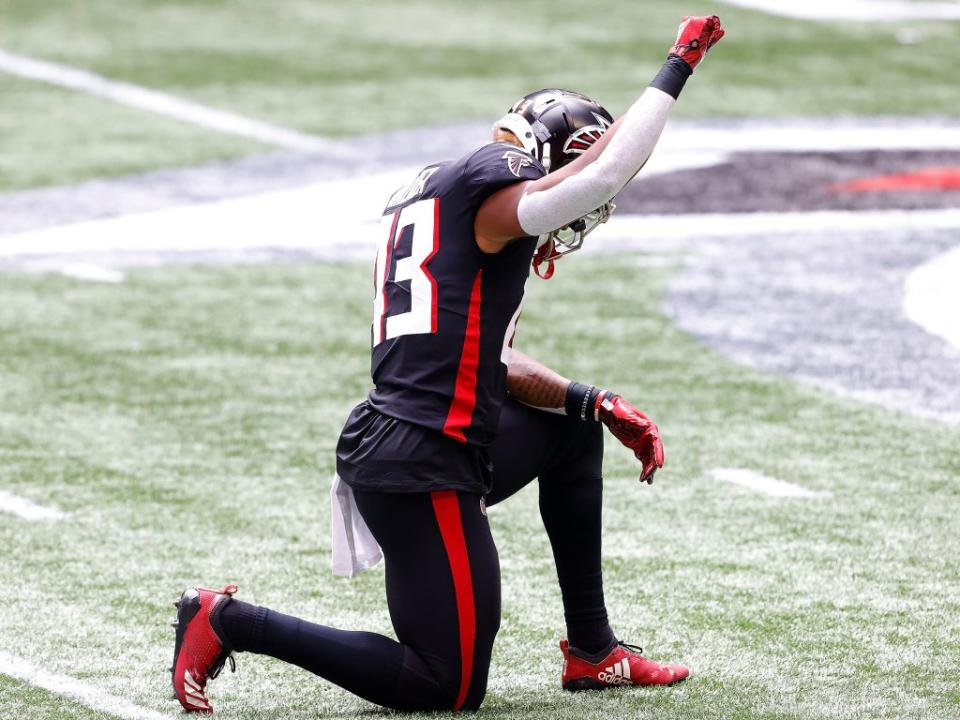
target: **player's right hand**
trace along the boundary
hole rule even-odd
[[[725,32],[721,25],[719,16],[707,16],[683,17],[680,25],[676,42],[670,50],[669,55],[674,55],[680,57],[693,69],[701,62],[707,51],[723,37]]]
[[[664,462],[664,450],[657,425],[647,416],[618,395],[603,390],[597,397],[596,413],[597,419],[603,423],[620,442],[634,452],[635,457],[642,463],[640,481],[652,485],[654,475],[657,469],[662,467]]]

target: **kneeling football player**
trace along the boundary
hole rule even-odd
[[[385,558],[387,601],[397,640],[379,634],[332,629],[234,599],[235,588],[186,590],[179,600],[173,672],[174,693],[186,710],[211,711],[205,689],[234,651],[261,653],[298,665],[376,704],[402,710],[477,709],[484,698],[492,649],[500,621],[500,567],[485,510],[538,478],[540,511],[553,549],[567,626],[561,683],[569,691],[632,685],[669,685],[688,677],[686,667],[650,661],[636,647],[620,642],[608,622],[601,576],[602,425],[636,453],[646,483],[663,464],[663,450],[656,424],[615,393],[568,380],[511,347],[531,264],[548,278],[558,257],[578,248],[587,234],[610,214],[610,201],[648,160],[687,77],[723,32],[717,17],[685,18],[665,64],[639,99],[616,122],[603,107],[583,95],[559,89],[541,90],[520,99],[494,127],[494,141],[457,160],[430,165],[390,198],[383,216],[383,238],[376,257],[372,333],[372,392],[350,413],[337,446],[337,470]]]

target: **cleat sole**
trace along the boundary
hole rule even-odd
[[[175,645],[173,661],[171,668],[171,684],[175,679],[173,675],[188,624],[198,612],[200,608],[199,594],[195,588],[191,588],[184,591],[179,601],[175,603],[177,610],[177,617],[173,625],[175,632]],[[174,696],[176,700],[176,693],[174,687]]]
[[[570,692],[597,691],[625,687],[671,687],[679,684],[687,680],[687,677],[680,678],[668,683],[664,683],[647,685],[627,685],[605,684],[593,678],[587,677],[571,680],[563,684],[563,689]]]

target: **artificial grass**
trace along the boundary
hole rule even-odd
[[[954,552],[960,496],[956,486],[958,429],[893,413],[739,367],[678,332],[657,310],[669,272],[579,257],[547,284],[532,279],[516,345],[573,377],[614,387],[659,421],[668,459],[653,487],[638,485],[633,457],[610,439],[605,475],[605,576],[609,609],[620,637],[644,645],[650,656],[691,664],[692,679],[676,688],[570,696],[559,689],[562,615],[549,548],[538,518],[534,488],[489,511],[503,566],[504,613],[483,714],[492,717],[953,718],[960,704],[949,669],[958,663],[958,563]],[[339,627],[389,632],[380,569],[348,582],[329,574],[327,493],[337,433],[349,409],[368,388],[369,268],[347,263],[135,269],[120,286],[85,283],[57,276],[0,275],[0,487],[69,513],[59,523],[29,523],[0,513],[0,587],[5,588],[0,644],[39,665],[86,681],[148,708],[169,712],[170,603],[186,585],[237,582],[242,598]],[[223,674],[210,690],[220,718],[346,717],[376,709],[319,679],[265,658],[241,655],[238,675]],[[710,467],[746,467],[831,494],[827,499],[774,499],[712,481]],[[16,693],[0,707],[28,720],[49,716],[42,703],[31,713]]]

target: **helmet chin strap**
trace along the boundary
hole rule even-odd
[[[599,226],[607,221],[615,208],[614,203],[606,203],[594,211],[574,221],[563,227],[540,236],[532,262],[535,274],[542,279],[549,279],[553,276],[555,268],[554,264],[557,259],[582,248],[584,238]],[[541,271],[542,264],[546,262],[546,269]]]
[[[554,266],[555,258],[553,237],[550,235],[545,243],[538,248],[534,255],[532,263],[535,274],[541,279],[548,280],[553,276],[555,268]],[[541,272],[541,266],[545,260],[547,265],[545,270]]]

